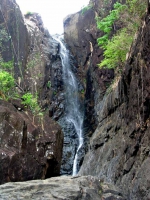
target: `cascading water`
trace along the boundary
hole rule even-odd
[[[78,137],[78,146],[74,155],[75,155],[73,163],[73,170],[72,174],[73,176],[77,174],[78,170],[77,166],[78,162],[78,154],[83,144],[83,133],[82,135],[83,127],[83,111],[82,111],[79,99],[78,92],[78,87],[77,80],[71,68],[70,63],[69,57],[69,53],[65,46],[61,40],[61,38],[54,38],[59,42],[60,46],[60,54],[62,65],[62,70],[65,93],[65,101],[66,99],[65,106],[65,114],[63,118],[63,124],[66,123],[68,127],[73,126],[74,129]]]

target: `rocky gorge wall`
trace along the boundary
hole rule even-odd
[[[17,139],[11,142],[6,149],[2,149],[2,151],[6,156],[8,158],[7,167],[2,164],[1,168],[2,168],[1,172],[2,176],[5,167],[8,175],[9,167],[9,163],[11,159],[9,155],[12,150],[7,153],[7,148],[14,146],[16,142],[20,145],[18,149],[14,148],[14,155],[21,152],[22,141],[23,135],[22,136],[23,123],[27,128],[27,140],[30,144],[30,136],[31,134],[34,141],[31,154],[37,161],[34,166],[36,169],[36,163],[38,169],[38,161],[40,164],[40,169],[42,172],[32,177],[30,170],[26,165],[29,159],[22,161],[24,154],[22,154],[16,158],[16,162],[20,162],[19,169],[24,172],[20,172],[20,176],[14,175],[14,181],[42,178],[59,175],[60,171],[60,162],[61,164],[61,174],[72,174],[74,155],[78,145],[78,139],[73,126],[67,126],[63,120],[63,116],[65,113],[66,100],[62,73],[62,65],[59,52],[60,48],[59,42],[51,36],[45,27],[39,14],[30,12],[23,16],[15,0],[6,0],[1,2],[1,17],[2,25],[1,30],[5,30],[7,36],[9,36],[9,40],[2,45],[3,48],[2,55],[4,62],[11,62],[13,66],[12,70],[12,74],[14,74],[16,87],[20,95],[30,92],[34,95],[38,95],[38,101],[41,108],[40,112],[44,113],[43,120],[38,116],[34,117],[30,111],[21,104],[21,99],[16,100],[10,99],[8,106],[11,110],[7,110],[9,116],[14,111],[13,106],[16,110],[16,116],[19,114],[21,118],[21,124],[19,130],[16,130],[15,125],[11,124],[12,130],[6,133],[7,125],[4,113],[2,111],[2,117],[1,124],[2,124],[1,135],[2,139],[4,134],[8,134],[8,144],[9,142],[9,136],[14,134],[13,131],[19,135]],[[71,69],[77,78],[78,71],[76,62],[73,56],[69,53],[69,60]],[[79,98],[83,101],[83,96],[82,92],[84,89],[82,82],[78,81]],[[13,180],[10,174],[2,179],[2,183]],[[57,123],[62,123],[62,128],[65,134],[63,139],[62,132]],[[31,123],[35,130],[35,136],[29,129]],[[1,140],[1,147],[3,148],[5,141]],[[62,163],[61,161],[62,153],[62,146],[64,146]],[[25,169],[24,169],[21,162],[25,162]],[[27,156],[30,152],[26,151],[25,155]],[[36,146],[40,146],[41,151]],[[0,104],[4,104],[3,100]],[[83,160],[83,152],[81,156]],[[2,156],[2,160],[6,158]],[[56,138],[55,143],[53,138]],[[25,146],[28,150],[28,145]],[[45,161],[39,161],[39,159],[43,160]],[[49,132],[48,129],[48,123],[49,125]],[[17,123],[18,117],[15,123]],[[40,155],[40,158],[36,158]]]
[[[123,74],[111,87],[106,93],[106,88],[114,77],[113,71],[99,69],[96,65],[99,63],[102,58],[102,51],[97,47],[96,38],[100,34],[96,29],[92,21],[95,16],[94,14],[101,5],[100,1],[91,1],[97,6],[87,11],[84,15],[80,12],[70,16],[64,20],[65,38],[67,43],[74,56],[77,58],[80,72],[79,77],[84,78],[86,77],[85,96],[86,113],[85,128],[88,120],[89,124],[87,132],[90,137],[91,135],[87,153],[80,170],[79,175],[91,175],[96,176],[103,180],[116,185],[119,187],[127,199],[134,200],[144,199],[146,200],[150,198],[150,167],[150,151],[149,146],[150,142],[149,117],[149,43],[150,38],[149,31],[149,6],[141,28],[135,37],[135,40],[129,53]]]
[[[145,200],[150,199],[150,173],[149,168],[150,160],[149,109],[149,44],[150,40],[149,31],[149,19],[150,9],[149,7],[141,28],[136,36],[128,57],[124,72],[120,78],[107,90],[109,86],[114,78],[114,70],[99,69],[97,65],[103,57],[103,51],[98,47],[96,39],[103,33],[96,30],[95,16],[100,12],[104,6],[108,12],[116,1],[110,1],[107,7],[106,1],[95,0],[91,0],[93,7],[84,13],[80,12],[69,16],[64,20],[65,37],[68,47],[71,51],[70,58],[72,70],[78,78],[79,91],[79,95],[84,103],[85,111],[84,130],[84,139],[85,143],[84,150],[86,153],[85,157],[81,159],[79,164],[81,167],[79,175],[92,175],[94,176],[68,177],[60,177],[46,180],[21,183],[11,183],[5,184],[0,187],[0,198],[4,199],[9,198],[15,199],[17,194],[20,198],[32,197],[39,199],[43,198],[62,199],[103,199],[107,200],[114,199]],[[10,39],[5,44],[5,51],[1,51],[4,61],[14,61],[14,72],[16,80],[16,86],[20,93],[28,91],[37,92],[39,96],[39,102],[43,111],[45,111],[42,122],[38,117],[34,117],[31,112],[20,103],[20,100],[0,101],[0,174],[1,184],[13,181],[22,181],[34,179],[43,179],[59,175],[62,155],[63,137],[62,130],[56,121],[60,120],[64,113],[65,101],[65,94],[62,76],[62,66],[59,51],[60,46],[57,41],[52,38],[44,27],[41,17],[36,13],[29,13],[23,17],[15,0],[0,0],[1,8],[0,20],[1,24],[10,35]],[[71,174],[73,156],[75,147],[77,141],[74,135],[69,135],[70,127],[66,127],[68,135],[65,139],[65,144],[68,149],[67,153],[62,162],[63,166],[62,173]],[[54,189],[49,192],[49,187]]]
[[[9,39],[8,41],[3,43],[2,48],[3,48],[2,55],[4,62],[11,62],[13,66],[12,70],[12,74],[14,74],[16,87],[20,95],[30,92],[33,94],[38,96],[38,101],[41,108],[40,112],[45,112],[44,116],[52,125],[55,124],[54,129],[49,128],[50,132],[45,128],[48,122],[41,120],[40,117],[36,116],[35,121],[30,111],[21,104],[21,100],[10,100],[10,102],[15,108],[17,113],[22,113],[27,114],[28,122],[22,116],[22,120],[28,127],[30,123],[35,127],[40,126],[39,137],[44,134],[49,135],[48,143],[41,144],[43,152],[40,156],[45,160],[42,169],[45,170],[43,175],[35,176],[34,178],[46,177],[58,175],[60,170],[60,162],[61,164],[61,174],[72,174],[74,155],[78,145],[78,140],[73,126],[67,126],[63,120],[63,116],[65,113],[65,103],[66,105],[64,85],[62,74],[62,65],[60,55],[59,53],[60,45],[49,33],[45,27],[39,14],[30,12],[23,16],[15,0],[6,0],[1,2],[1,14],[0,18],[2,22],[1,26],[1,30],[4,30]],[[53,150],[53,143],[58,151],[55,151],[55,156],[54,154],[52,160],[53,169],[49,169],[48,176],[46,167],[49,160],[49,155],[46,153],[49,148]],[[71,69],[77,77],[77,65],[74,58],[70,53],[69,58]],[[64,151],[63,158],[61,163],[62,146],[63,142],[62,131],[61,132],[58,125],[54,122],[61,122],[64,133],[65,131],[64,144]],[[82,92],[84,87],[82,83],[78,80],[79,94],[79,98],[83,101]],[[16,181],[29,179],[28,176],[20,175]],[[35,150],[37,145],[36,137],[32,136],[34,141],[35,139],[34,148]],[[2,117],[1,125],[5,124],[5,117]],[[52,140],[54,131],[57,142]],[[5,182],[11,180],[11,178],[5,179],[1,182]],[[13,128],[9,134],[13,134],[11,132],[17,128],[12,125]],[[11,114],[13,108],[12,106],[8,114]],[[18,133],[21,134],[21,130],[23,126],[21,126]],[[55,132],[55,127],[58,131],[58,136]],[[1,146],[4,146],[4,141],[1,141]],[[17,162],[22,162],[19,156]],[[38,157],[33,153],[32,151],[33,157]],[[23,136],[20,135],[19,142]],[[2,130],[2,135],[6,133]],[[14,139],[12,146],[16,142]],[[4,153],[7,149],[3,149]],[[22,171],[22,163],[20,168]],[[2,166],[2,174],[3,170],[4,166]],[[44,139],[40,138],[41,142]],[[52,170],[57,167],[57,170]],[[47,119],[49,115],[50,119]],[[44,131],[42,135],[42,130]],[[56,142],[59,146],[55,144]],[[15,151],[19,151],[15,149]],[[83,155],[81,155],[82,159]]]
[[[27,13],[24,17],[22,14],[18,5],[15,0],[5,0],[0,2],[1,4],[0,16],[1,24],[0,23],[1,29],[5,34],[7,38],[6,42],[2,36],[1,37],[2,44],[0,45],[1,51],[1,55],[5,63],[6,62],[11,61],[13,65],[12,73],[13,71],[16,81],[17,87],[20,92],[25,92],[29,91],[33,93],[37,93],[41,104],[45,109],[52,101],[58,90],[61,90],[62,85],[61,68],[61,62],[60,57],[58,54],[59,49],[59,45],[57,41],[55,41],[44,26],[41,17],[38,13]]]
[[[44,27],[41,17],[36,13],[28,14],[24,18],[15,0],[0,0],[0,30],[2,34],[0,36],[1,45],[0,45],[3,62],[11,62],[13,67],[11,73],[14,74],[17,92],[21,95],[27,92],[38,95],[40,105],[44,114],[41,119],[38,115],[34,116],[21,102],[21,99],[11,99],[7,102],[3,100],[0,101],[0,178],[0,184],[11,181],[22,181],[34,179],[46,178],[60,174],[60,168],[62,155],[63,139],[63,134],[59,125],[51,118],[48,110],[46,111],[51,101],[57,102],[55,97],[61,85],[59,79],[60,75],[59,68],[61,68],[61,64],[60,57],[57,55],[59,46],[57,42],[52,38]]]

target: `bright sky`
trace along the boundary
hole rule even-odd
[[[69,14],[70,14],[80,11],[83,6],[87,6],[89,2],[89,0],[16,0],[16,1],[19,5],[21,9],[24,14],[28,11],[35,12],[39,13],[42,17],[45,27],[47,27],[49,30],[50,34],[52,34],[59,33],[59,34],[63,33],[63,19]]]

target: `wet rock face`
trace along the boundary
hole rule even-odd
[[[63,118],[62,117],[59,121],[60,126],[61,125],[64,135],[63,153],[61,165],[61,169],[60,171],[61,175],[72,175],[73,171],[73,164],[75,157],[76,152],[79,145],[79,141],[78,136],[73,125],[74,124],[67,123],[65,119]],[[82,148],[79,150],[77,163],[77,170],[78,172],[80,168],[83,161],[83,158],[85,154],[85,145],[83,144]]]
[[[64,140],[63,153],[61,169],[61,174],[66,174],[71,175],[73,172],[73,164],[76,152],[78,148],[79,144],[79,139],[78,137],[80,125],[78,119],[82,120],[81,115],[81,113],[83,109],[83,103],[82,98],[79,94],[83,88],[83,86],[77,76],[77,72],[75,60],[71,54],[69,53],[67,49],[63,52],[63,56],[61,55],[62,59],[63,67],[62,65],[63,73],[63,91],[58,94],[57,95],[57,102],[53,118],[57,120],[61,127],[64,134]],[[82,149],[82,154],[80,154],[79,159],[79,160],[83,160],[84,152],[84,146]],[[72,118],[75,121],[71,122]],[[50,105],[53,106],[53,104]],[[60,54],[62,53],[61,51]],[[72,81],[74,80],[75,82]],[[80,165],[81,167],[81,162]]]
[[[88,174],[95,175],[107,181],[119,186],[128,199],[137,200],[142,199],[146,200],[149,199],[150,191],[150,150],[149,146],[150,142],[149,109],[149,103],[150,97],[149,93],[150,89],[149,84],[149,55],[150,51],[147,45],[150,41],[150,29],[149,12],[145,18],[143,25],[136,36],[136,38],[129,53],[124,72],[122,76],[116,85],[109,94],[106,95],[104,99],[97,104],[97,112],[99,124],[96,130],[90,140],[90,148],[85,158],[79,174],[85,175]]]
[[[0,184],[7,182],[14,181],[22,181],[36,179],[42,179],[47,178],[53,176],[59,175],[62,155],[63,136],[59,125],[52,121],[49,117],[45,115],[43,121],[38,121],[41,119],[33,119],[33,116],[29,112],[19,111],[9,103],[0,100]]]
[[[90,176],[80,177],[76,177],[62,176],[60,177],[52,178],[44,180],[37,180],[25,182],[12,183],[8,183],[1,186],[0,187],[0,192],[1,190],[0,196],[1,200],[7,199],[11,199],[14,200],[19,197],[19,198],[24,199],[33,199],[38,200],[42,199],[47,200],[51,199],[52,200],[58,199],[63,200],[63,199],[70,200],[78,199],[79,200],[113,200],[125,200],[122,195],[117,188],[114,187],[109,184],[105,183],[103,183],[98,179],[94,177]]]
[[[64,174],[68,175],[72,175],[73,165],[73,163],[77,146],[78,146],[78,138],[74,128],[73,125],[70,124],[66,122],[66,120],[62,118],[59,122],[60,123],[63,130],[64,136],[64,137],[63,154],[61,166],[61,171],[59,172],[63,175]]]

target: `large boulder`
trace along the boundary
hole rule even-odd
[[[35,117],[28,111],[24,111],[19,107],[15,106],[19,104],[14,103],[15,107],[11,104],[7,102],[0,101],[0,184],[11,181],[22,181],[36,179],[42,179],[47,178],[53,176],[59,175],[61,162],[63,141],[63,135],[60,128],[58,124],[52,120],[45,114],[44,118],[42,119]]]
[[[62,200],[72,200],[76,199],[81,200],[125,200],[119,190],[113,186],[102,182],[98,179],[94,177],[90,176],[80,177],[76,177],[62,176],[60,177],[54,177],[49,179],[43,180],[37,180],[25,182],[12,183],[8,183],[0,186],[0,199],[3,200],[9,199],[13,200],[18,199],[23,199],[42,200],[40,199],[47,200],[53,200],[57,199]]]

